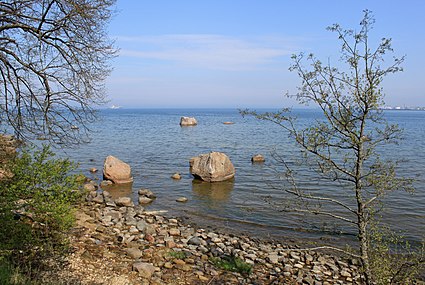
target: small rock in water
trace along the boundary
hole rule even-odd
[[[254,155],[251,159],[252,162],[254,163],[258,163],[265,162],[265,160],[264,156],[260,154],[258,154]]]
[[[197,125],[197,120],[193,117],[181,117],[180,122],[180,126],[193,126]]]
[[[142,196],[138,198],[139,205],[140,204],[148,204],[152,202],[153,201],[152,199],[147,197]]]
[[[180,197],[175,200],[178,202],[184,203],[188,201],[188,198],[184,197]]]
[[[175,173],[170,177],[175,180],[180,180],[181,178],[181,177],[180,173],[177,172]]]
[[[92,173],[94,173],[98,172],[98,169],[93,167],[88,170]]]
[[[151,190],[142,188],[142,189],[139,190],[138,193],[140,196],[144,196],[152,199],[155,198],[156,198],[156,196]]]

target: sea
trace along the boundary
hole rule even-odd
[[[166,211],[166,215],[183,218],[187,223],[214,229],[283,241],[320,241],[332,243],[347,243],[355,240],[355,227],[330,217],[289,211],[291,207],[319,207],[324,211],[350,218],[339,206],[325,204],[315,205],[299,205],[286,195],[285,188],[291,185],[284,176],[285,168],[282,161],[286,162],[293,171],[295,182],[298,188],[304,191],[343,201],[354,206],[354,195],[352,190],[343,183],[321,179],[310,167],[301,165],[302,154],[283,128],[275,124],[250,117],[242,117],[238,109],[104,109],[99,112],[99,120],[89,126],[91,142],[71,148],[65,148],[60,151],[79,164],[79,171],[93,179],[101,181],[104,159],[109,155],[116,156],[131,166],[134,181],[132,185],[114,187],[109,190],[113,196],[128,195],[137,203],[138,189],[148,188],[158,196],[146,209]],[[415,193],[395,191],[387,195],[377,216],[381,224],[389,227],[413,243],[420,243],[425,237],[425,111],[386,110],[383,115],[389,123],[399,125],[403,130],[403,138],[398,145],[386,145],[378,151],[384,159],[400,161],[397,171],[399,175],[414,179]],[[202,183],[194,179],[189,171],[189,158],[212,151],[224,152],[230,158],[236,169],[235,179],[226,182]],[[321,118],[321,111],[314,109],[294,109],[294,114],[300,127],[308,126]],[[180,127],[180,116],[191,116],[197,119],[199,125],[192,127]],[[262,154],[266,159],[265,163],[253,164],[250,158],[256,154]],[[181,173],[182,180],[174,180],[170,177],[177,172]],[[185,197],[189,200],[185,203],[175,202],[178,197]],[[92,166],[100,170],[93,175],[88,171]],[[234,124],[222,124],[230,121]]]

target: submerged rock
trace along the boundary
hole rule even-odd
[[[219,152],[211,152],[207,154],[202,154],[196,157],[190,158],[190,173],[196,178],[209,182],[215,182],[227,180],[233,178],[235,174],[235,169],[232,163],[226,154]]]
[[[180,197],[176,199],[177,202],[184,203],[188,201],[188,198],[184,197]]]

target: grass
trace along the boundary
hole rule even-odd
[[[21,270],[17,267],[12,266],[5,258],[1,258],[0,261],[0,284],[5,285],[27,285],[31,284],[31,283],[29,279],[26,275],[21,272]]]
[[[187,257],[187,253],[183,251],[171,251],[167,254],[173,258],[178,259],[182,259],[182,260],[186,258]]]
[[[252,270],[252,265],[249,264],[245,262],[241,259],[237,257],[233,256],[225,256],[221,258],[217,257],[210,258],[210,262],[216,267],[227,271],[237,272],[241,274],[250,274]]]

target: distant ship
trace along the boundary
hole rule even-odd
[[[122,106],[113,105],[109,107],[111,108],[109,109],[120,109],[121,107]]]

